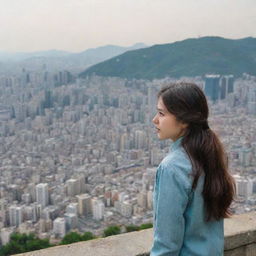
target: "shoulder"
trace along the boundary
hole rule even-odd
[[[181,146],[178,150],[177,148],[174,152],[169,152],[161,162],[159,166],[162,171],[163,176],[174,176],[189,189],[191,188],[192,184],[192,180],[191,176],[192,170],[192,165],[190,160],[187,154],[184,149]]]
[[[189,158],[189,157],[185,151],[182,147],[179,147],[179,148],[172,152],[169,152],[164,158],[161,163],[161,164],[163,167],[167,167],[171,166],[177,169],[179,169],[185,172],[191,172],[192,170],[192,166],[191,161]]]

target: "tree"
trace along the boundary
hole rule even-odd
[[[151,223],[144,223],[146,224],[141,224],[140,226],[140,230],[151,228],[153,227],[153,224]]]
[[[95,238],[93,234],[90,232],[86,232],[83,234],[82,235],[78,233],[74,232],[69,232],[71,233],[66,234],[60,243],[61,245],[73,243],[81,241],[85,241],[90,240]]]
[[[65,235],[60,243],[60,244],[64,245],[62,244],[68,244],[77,242],[81,241],[81,235],[75,232],[71,232]]]
[[[26,251],[29,252],[27,251],[31,251],[47,248],[53,246],[49,243],[49,239],[43,239],[35,238],[35,239],[28,241],[26,245]]]
[[[108,236],[120,234],[120,227],[118,226],[112,226],[108,227],[108,228],[104,230],[104,236],[106,237]]]
[[[126,230],[126,232],[129,232],[136,231],[140,230],[140,227],[135,225],[127,225],[129,226],[125,226]]]
[[[82,240],[82,241],[86,241],[89,240],[97,238],[90,232],[86,232],[81,236]]]
[[[0,248],[0,256],[11,255],[19,253],[23,253],[25,252],[37,250],[47,248],[53,246],[49,243],[49,239],[40,239],[34,236],[36,235],[32,233],[28,234],[21,234],[17,232],[14,232],[10,237],[10,242]]]

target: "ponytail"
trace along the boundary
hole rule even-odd
[[[210,129],[205,129],[197,130],[191,129],[182,141],[182,145],[189,157],[192,163],[192,174],[194,177],[192,189],[195,189],[200,175],[204,173],[205,177],[203,190],[202,194],[205,202],[207,215],[205,220],[209,221],[212,219],[219,220],[222,218],[227,218],[231,216],[231,212],[229,207],[233,200],[235,192],[235,183],[233,178],[228,171],[228,158],[221,143],[215,133]]]

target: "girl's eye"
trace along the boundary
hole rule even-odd
[[[161,112],[159,112],[160,117],[161,116],[163,116],[165,115]]]

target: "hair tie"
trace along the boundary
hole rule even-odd
[[[210,129],[209,124],[208,126],[208,121],[206,120],[207,121],[199,122],[193,122],[192,125],[193,128],[201,130],[205,130]]]
[[[205,121],[202,125],[203,130],[205,130],[210,129],[207,121]]]

